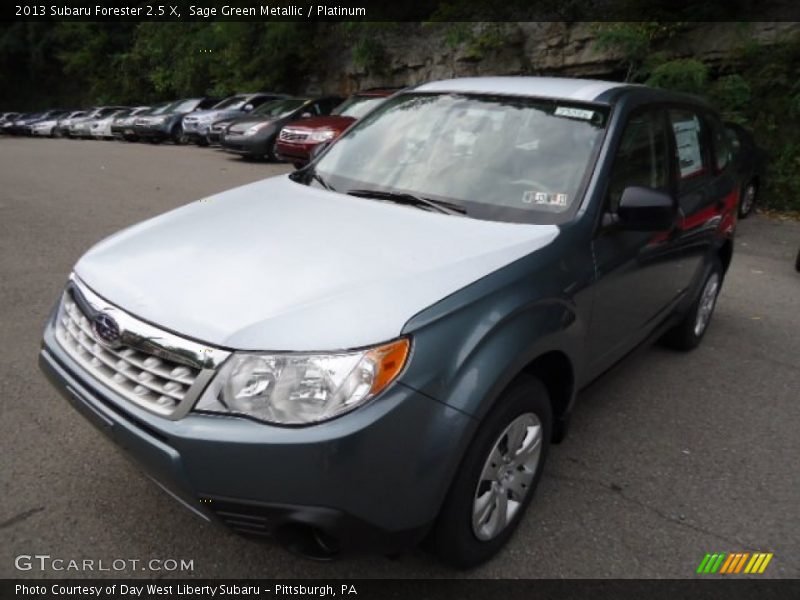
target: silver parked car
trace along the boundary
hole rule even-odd
[[[75,119],[70,123],[69,130],[69,137],[91,139],[92,122],[100,119],[122,109],[127,109],[130,107],[118,106],[101,106],[90,110],[88,114],[83,117]]]

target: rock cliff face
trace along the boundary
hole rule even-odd
[[[373,37],[380,40],[380,54],[372,57],[369,67],[356,57],[356,35],[345,31],[324,40],[326,58],[306,81],[306,93],[317,93],[322,91],[346,93],[365,88],[384,85],[401,86],[417,84],[426,81],[463,76],[496,75],[553,75],[623,80],[626,70],[620,53],[598,48],[593,27],[591,23],[525,22],[521,23],[424,24],[412,23],[387,24],[369,32]],[[800,35],[800,22],[757,22],[753,23],[714,23],[692,24],[670,39],[656,44],[655,48],[671,58],[696,57],[715,66],[727,60],[731,50],[748,40],[767,46],[790,35]],[[453,42],[453,27],[468,28],[471,41]],[[476,49],[474,40],[491,28],[491,43]]]

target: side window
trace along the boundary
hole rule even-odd
[[[712,147],[714,152],[715,166],[717,171],[721,171],[725,169],[732,160],[732,153],[728,138],[727,132],[720,122],[715,118],[710,118],[712,137]]]
[[[625,128],[614,162],[609,187],[609,211],[616,212],[624,189],[631,186],[639,186],[662,190],[669,190],[669,135],[663,113],[660,109],[651,109],[632,116]]]
[[[706,140],[707,138],[704,123],[696,112],[686,109],[674,109],[669,111],[669,117],[675,138],[679,177],[679,186],[682,190],[692,186],[705,175],[709,174],[709,155]]]
[[[324,108],[324,114],[330,114],[334,108],[336,108],[342,102],[342,98],[334,97],[327,99]]]
[[[733,127],[726,127],[725,129],[728,139],[733,159],[738,159],[741,152],[742,146],[741,141],[737,132]]]

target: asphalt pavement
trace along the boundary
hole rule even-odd
[[[643,349],[581,394],[567,441],[552,449],[536,498],[509,546],[489,564],[470,572],[451,571],[420,549],[392,559],[381,556],[351,556],[323,564],[290,555],[278,546],[249,541],[198,519],[152,484],[50,386],[36,367],[42,327],[76,259],[97,240],[126,226],[207,195],[289,170],[286,165],[245,162],[212,149],[113,142],[0,138],[0,550],[0,577],[178,576],[182,577],[359,578],[463,577],[556,578],[692,578],[706,552],[774,552],[774,557],[762,577],[800,577],[800,274],[794,271],[794,258],[800,246],[800,223],[757,216],[740,222],[733,262],[703,346],[686,355],[655,346]],[[15,557],[38,554],[66,560],[63,570],[16,570]],[[129,560],[193,560],[191,571],[144,571]],[[125,564],[123,570],[79,571],[68,569],[70,560],[91,559],[109,568]]]

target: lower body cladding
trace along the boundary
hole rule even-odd
[[[424,538],[436,518],[465,447],[474,432],[476,421],[397,382],[369,405],[333,421],[307,427],[276,427],[244,418],[191,413],[178,421],[161,418],[124,400],[86,374],[59,346],[50,323],[45,333],[39,364],[52,383],[85,417],[143,466],[152,478],[194,512],[213,518],[244,535],[275,538],[289,549],[309,557],[321,559],[351,551],[396,552],[414,546]]]

